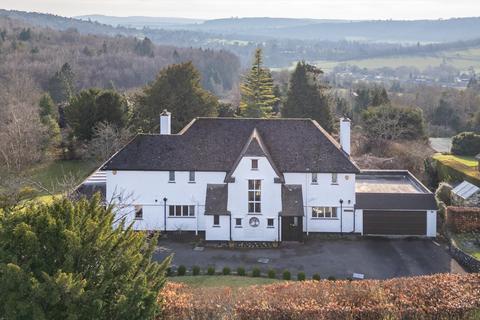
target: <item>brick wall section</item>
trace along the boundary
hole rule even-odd
[[[454,232],[460,233],[467,232],[480,232],[480,208],[464,207],[455,207],[451,206],[447,208],[447,225],[450,230]]]

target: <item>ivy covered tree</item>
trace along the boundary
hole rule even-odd
[[[106,207],[100,203],[100,197],[95,197],[92,201],[83,200],[73,202],[66,199],[58,200],[48,205],[35,205],[7,214],[0,213],[0,313],[4,319],[154,319],[162,311],[158,294],[165,282],[165,274],[170,261],[170,257],[159,263],[152,261],[152,257],[156,244],[156,236],[148,242],[145,233],[135,232],[121,222],[118,227],[114,227],[115,217],[112,207]]]
[[[299,62],[291,76],[286,102],[282,110],[282,117],[289,118],[310,118],[315,120],[326,130],[330,132],[333,127],[333,121],[329,97],[325,91],[325,86],[320,83],[318,78],[323,72],[315,67],[304,62]]]
[[[270,72],[268,68],[263,67],[262,50],[258,47],[255,52],[253,63],[249,72],[245,77],[240,87],[241,91],[240,115],[244,117],[259,118],[271,116],[274,106],[278,103],[278,98],[275,96],[273,80]]]
[[[99,122],[106,122],[120,128],[124,127],[128,119],[127,104],[126,99],[118,93],[112,90],[88,89],[81,92],[70,100],[69,104],[65,108],[65,115],[67,123],[72,129],[75,136],[81,140],[90,140],[93,134],[94,128]]]
[[[159,132],[159,116],[165,108],[172,113],[172,132],[177,132],[196,117],[208,117],[217,116],[219,103],[217,97],[201,87],[200,80],[200,74],[191,62],[171,65],[161,71],[153,83],[144,88],[143,93],[136,97],[135,108],[133,115],[133,124],[139,130],[145,132]]]

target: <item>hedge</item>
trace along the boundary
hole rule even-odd
[[[451,153],[458,155],[468,155],[473,156],[477,155],[480,151],[480,135],[473,132],[463,132],[453,137],[452,142]]]
[[[458,233],[469,232],[480,232],[480,208],[470,207],[455,207],[451,206],[447,208],[447,225],[451,231]]]
[[[160,294],[164,302],[163,319],[170,319],[282,319],[478,319],[480,315],[480,274],[439,274],[431,276],[425,276],[384,280],[344,281],[330,281],[326,280],[298,282],[285,282],[263,286],[255,286],[233,289],[224,287],[220,288],[193,288],[184,284],[169,282]]]

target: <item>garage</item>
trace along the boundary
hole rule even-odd
[[[366,235],[427,235],[427,215],[426,211],[411,211],[389,210],[363,210],[363,233]]]

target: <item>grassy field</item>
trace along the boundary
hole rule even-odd
[[[34,168],[26,173],[27,177],[51,191],[55,192],[55,193],[63,191],[61,184],[65,177],[68,179],[73,179],[76,183],[80,183],[84,179],[94,170],[96,169],[96,164],[88,161],[78,161],[74,160],[70,161],[60,160],[56,160]]]
[[[461,156],[451,155],[446,155],[438,153],[433,156],[433,159],[437,161],[439,165],[437,167],[440,173],[440,179],[449,181],[450,180],[461,180],[465,179],[475,184],[480,185],[480,172],[477,168],[478,162],[472,157]]]
[[[472,67],[478,72],[480,71],[480,48],[467,49],[467,50],[439,52],[435,54],[422,56],[418,55],[412,56],[407,56],[407,55],[375,58],[367,59],[340,61],[327,61],[323,60],[317,61],[314,63],[325,71],[330,71],[337,65],[343,63],[354,65],[363,68],[374,69],[384,67],[396,68],[402,66],[410,66],[418,68],[420,70],[424,70],[429,67],[433,67],[438,66],[444,63],[455,67],[463,71],[465,71]]]
[[[452,155],[438,154],[434,154],[434,159],[438,160],[443,162],[452,161],[458,162],[466,166],[471,167],[476,167],[478,163],[473,156],[462,156]]]
[[[183,283],[195,288],[202,287],[227,287],[236,288],[248,286],[253,285],[261,285],[275,283],[283,280],[264,278],[258,278],[242,276],[230,276],[218,275],[216,276],[200,275],[198,276],[180,276],[168,278],[168,281],[177,282]]]

